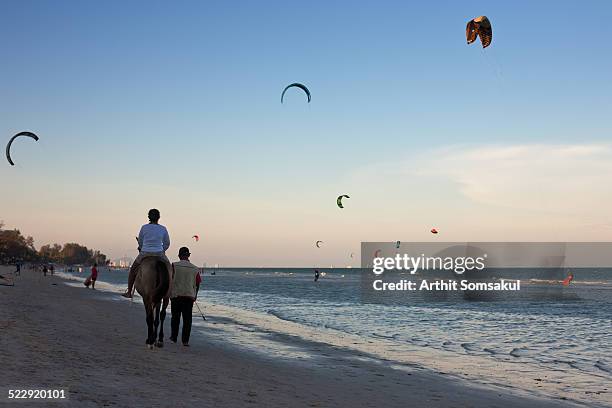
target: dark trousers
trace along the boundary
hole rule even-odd
[[[183,319],[182,336],[182,343],[188,345],[189,341],[192,323],[192,314],[193,300],[188,297],[177,297],[171,299],[171,340],[176,341],[178,334],[181,315]]]

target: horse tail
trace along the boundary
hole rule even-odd
[[[166,294],[170,284],[169,277],[169,272],[171,272],[167,270],[166,264],[162,261],[158,260],[156,263],[156,267],[157,275],[155,293],[159,293],[163,291],[161,294],[162,299]]]

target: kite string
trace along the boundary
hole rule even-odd
[[[483,50],[484,57],[487,64],[499,83],[503,87],[505,87],[505,80],[500,62],[495,55]]]

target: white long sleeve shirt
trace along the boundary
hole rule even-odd
[[[163,225],[150,223],[142,226],[140,230],[138,240],[140,247],[140,252],[148,252],[152,253],[159,252],[164,252],[170,247],[170,241],[167,229]]]

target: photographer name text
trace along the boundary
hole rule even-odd
[[[520,280],[506,280],[502,279],[498,281],[478,282],[463,280],[459,281],[453,280],[436,280],[432,281],[424,279],[419,281],[414,281],[403,279],[397,282],[385,282],[381,279],[373,280],[373,289],[377,291],[463,291],[467,290],[472,291],[520,291]]]

